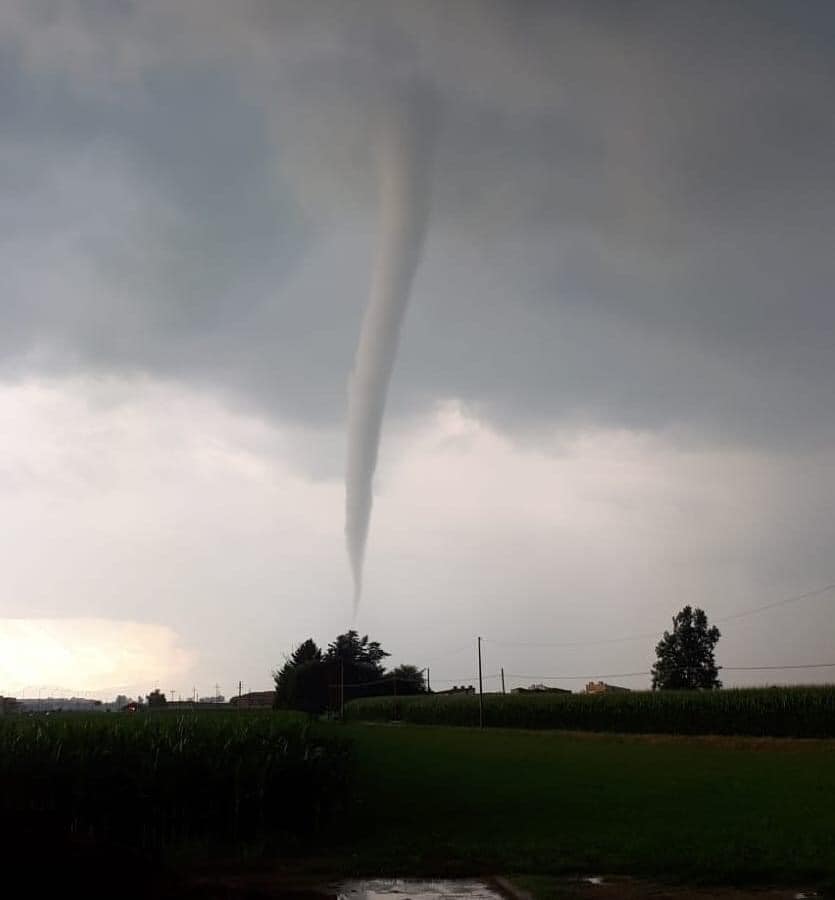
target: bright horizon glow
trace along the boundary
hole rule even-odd
[[[179,637],[166,626],[92,618],[70,618],[66,619],[0,619],[0,692],[9,695],[24,695],[27,689],[40,691],[55,689],[61,696],[95,694],[109,700],[118,693],[135,695],[150,690],[148,680],[151,675],[162,685],[181,678],[194,662],[195,654],[181,645]]]

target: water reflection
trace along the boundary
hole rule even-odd
[[[500,893],[483,882],[474,880],[431,880],[425,881],[406,879],[376,879],[349,881],[341,885],[338,890],[338,900],[459,900],[503,900]]]

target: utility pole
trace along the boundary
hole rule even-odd
[[[504,694],[506,693],[505,686],[505,679],[504,670],[502,666],[501,671],[501,675],[502,693]]]
[[[344,721],[344,659],[340,659],[340,719]]]
[[[427,688],[427,693],[431,693],[430,673],[430,669],[428,666],[426,670]]]
[[[480,635],[477,639],[478,645],[478,664],[479,686],[479,727],[484,728],[483,695],[482,664],[481,644],[482,642]]]

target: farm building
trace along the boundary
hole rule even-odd
[[[591,694],[615,693],[622,692],[629,692],[630,689],[624,687],[611,685],[601,681],[587,683],[584,693]]]

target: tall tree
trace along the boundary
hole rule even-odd
[[[315,643],[312,638],[308,638],[297,647],[290,656],[290,662],[294,665],[300,665],[304,663],[321,661],[322,657],[322,651]]]
[[[401,664],[393,669],[386,677],[394,679],[398,682],[398,692],[402,686],[406,688],[405,693],[422,693],[426,690],[423,670],[419,670],[416,666],[408,664]]]
[[[273,672],[276,688],[274,704],[277,708],[289,708],[319,713],[327,709],[337,709],[342,701],[385,692],[383,681],[384,669],[383,660],[390,655],[377,642],[369,640],[367,635],[361,637],[355,630],[337,636],[323,654],[310,638],[294,650],[282,667]]]
[[[721,635],[717,626],[709,626],[707,616],[701,608],[692,609],[688,604],[673,619],[673,632],[666,631],[656,648],[657,659],[652,670],[652,690],[708,690],[722,687],[714,655],[715,647]]]
[[[292,653],[286,658],[283,666],[279,669],[274,670],[275,691],[274,704],[275,708],[283,708],[294,707],[297,676],[299,668],[308,664],[316,664],[322,662],[322,651],[311,638],[309,638],[296,647]]]
[[[370,665],[380,674],[384,672],[383,660],[390,655],[381,648],[379,642],[370,642],[367,635],[360,637],[355,629],[339,635],[328,647],[326,658],[333,660]]]

